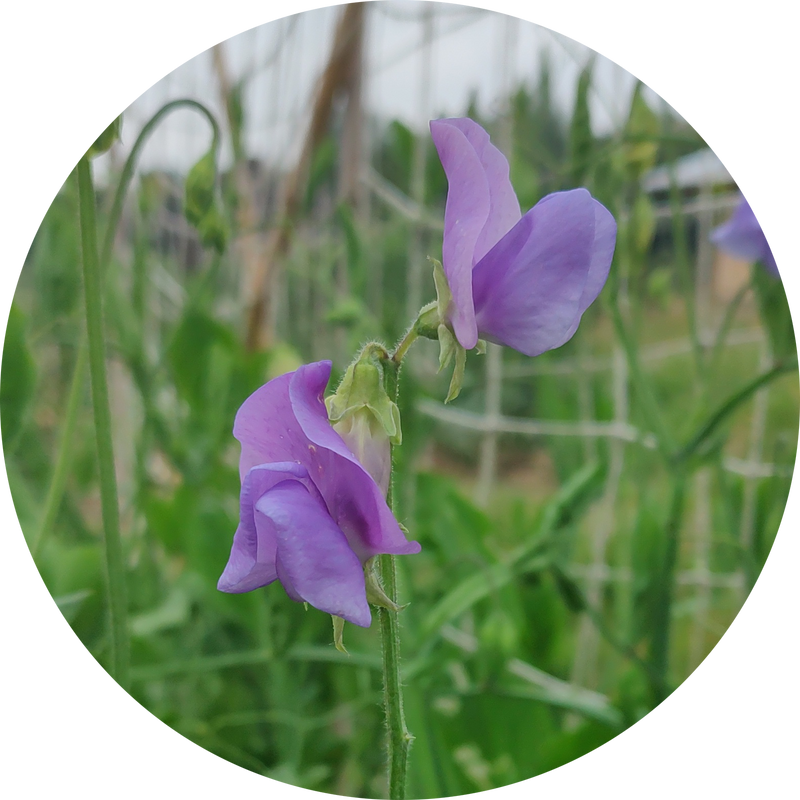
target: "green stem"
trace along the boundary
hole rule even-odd
[[[391,360],[399,367],[403,359],[414,342],[420,337],[415,323],[407,332],[396,347]],[[395,385],[395,402],[396,400],[397,390]]]
[[[100,253],[100,260],[101,268],[105,269],[109,262],[116,232],[123,208],[125,198],[134,174],[140,152],[149,137],[162,119],[171,112],[180,108],[191,108],[197,110],[206,117],[212,127],[213,135],[212,147],[218,148],[220,139],[220,132],[218,123],[211,112],[200,102],[186,98],[181,98],[167,103],[158,110],[143,127],[133,145],[123,168],[112,204],[103,239],[103,243]]]
[[[692,349],[698,374],[702,375],[704,353],[697,326],[697,313],[687,237],[680,190],[675,179],[674,160],[670,163],[670,187],[669,194],[672,229],[678,273],[686,307]]]
[[[378,608],[382,646],[382,657],[384,708],[388,733],[389,800],[404,800],[409,750],[414,737],[409,732],[406,726],[403,703],[403,695],[400,670],[400,635],[398,613],[389,609]],[[395,561],[393,555],[383,554],[379,561],[384,592],[392,602],[397,603],[397,586]]]
[[[78,346],[78,354],[75,364],[64,423],[62,429],[54,468],[40,524],[32,549],[34,557],[38,554],[48,531],[52,528],[63,498],[70,462],[72,440],[77,422],[77,415],[87,359],[86,335],[84,331]],[[116,234],[123,208],[124,201],[132,180],[141,150],[157,125],[168,113],[179,108],[194,108],[205,116],[211,124],[213,132],[213,143],[216,148],[220,140],[219,126],[210,111],[202,104],[194,100],[184,98],[167,103],[153,115],[140,132],[124,165],[115,193],[105,230],[99,260],[99,268],[101,279],[107,271]]]
[[[101,271],[97,248],[97,232],[95,216],[95,196],[90,163],[85,155],[77,165],[82,261],[83,265],[89,361],[96,436],[107,575],[112,641],[112,675],[124,689],[129,685],[129,646],[125,573],[120,532],[118,501],[106,370],[102,304]]]
[[[404,711],[400,664],[400,630],[398,612],[384,608],[378,608],[382,647],[383,694],[386,723],[388,734],[388,784],[390,800],[405,800],[409,750],[414,737],[407,729]],[[384,592],[392,603],[398,606],[397,575],[394,555],[384,554],[379,557],[380,575]],[[385,382],[387,393],[397,401],[400,359],[396,357],[403,343],[407,342],[403,353],[416,338],[416,334],[410,339],[413,328],[400,344],[391,358],[386,359]],[[393,491],[391,481],[386,499],[391,509],[393,505]]]
[[[751,289],[751,284],[748,280],[738,291],[727,307],[716,336],[711,355],[707,372],[708,382],[713,381],[718,369],[720,360],[737,311],[743,299]]]
[[[36,559],[47,534],[52,528],[59,510],[65,489],[71,461],[73,439],[79,410],[88,353],[85,341],[82,340],[79,346],[62,429],[53,473],[46,497],[40,525],[32,546],[32,554]]]
[[[619,339],[622,344],[631,377],[641,403],[642,410],[647,422],[656,438],[657,446],[660,454],[667,460],[671,457],[672,439],[664,422],[650,383],[643,372],[639,359],[637,346],[635,340],[629,333],[619,303],[617,279],[612,282],[611,305],[613,322]]]
[[[694,455],[724,421],[742,404],[761,388],[783,374],[795,370],[798,362],[796,357],[785,361],[779,361],[770,369],[760,374],[718,407],[701,426],[689,442],[675,454],[673,459],[675,463],[684,462]]]
[[[666,698],[668,691],[668,669],[674,576],[678,559],[680,534],[685,498],[686,474],[677,470],[674,474],[674,481],[668,517],[665,526],[665,550],[658,581],[657,594],[654,604],[653,632],[650,655],[652,671],[658,677],[653,683],[653,690],[658,704]]]

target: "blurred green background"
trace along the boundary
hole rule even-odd
[[[557,767],[601,745],[644,716],[691,673],[728,628],[761,570],[781,520],[795,460],[799,402],[796,370],[743,395],[679,470],[656,446],[650,424],[655,418],[681,446],[758,375],[796,355],[783,288],[754,267],[713,252],[707,236],[738,202],[736,187],[696,133],[667,107],[656,108],[639,85],[629,95],[620,125],[599,134],[593,120],[596,61],[587,50],[575,75],[567,114],[553,98],[559,67],[544,55],[531,81],[507,80],[499,102],[460,109],[486,127],[506,154],[523,211],[549,192],[584,185],[616,215],[620,230],[611,280],[569,344],[533,360],[509,350],[469,356],[463,394],[449,407],[442,404],[449,376],[436,375],[436,347],[418,343],[401,378],[404,443],[395,455],[396,514],[424,550],[400,561],[406,718],[414,735],[408,796],[434,798],[504,786]],[[306,123],[295,132],[301,146],[276,165],[250,155],[247,72],[236,72],[223,45],[204,55],[216,75],[215,107],[223,135],[213,226],[195,228],[184,216],[185,169],[139,169],[127,197],[105,276],[104,295],[109,377],[128,595],[133,697],[193,742],[247,769],[307,788],[353,796],[382,797],[385,789],[378,630],[346,627],[347,657],[333,649],[330,617],[289,601],[279,586],[233,597],[216,591],[238,518],[238,446],[231,436],[233,416],[245,397],[265,381],[309,360],[332,359],[337,380],[359,345],[374,337],[392,345],[434,291],[427,256],[440,257],[446,181],[427,133],[369,113],[365,42],[374,30],[363,5],[335,12],[330,58],[305,99]],[[101,663],[108,664],[110,641],[93,418],[86,371],[72,384],[85,329],[76,188],[71,177],[52,204],[28,255],[8,322],[0,383],[3,447],[16,510],[44,581],[75,633]],[[123,115],[122,144],[96,162],[100,227],[107,225],[124,160],[143,126]],[[447,12],[389,3],[383,25],[417,24],[416,63],[428,64]],[[499,41],[513,42],[511,22],[500,18]]]

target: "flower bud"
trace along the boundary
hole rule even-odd
[[[213,146],[191,169],[188,174],[185,185],[185,196],[184,207],[186,218],[193,226],[198,227],[203,219],[213,209],[216,177],[216,160]]]
[[[187,176],[185,187],[184,209],[187,220],[196,228],[203,246],[213,248],[220,253],[224,251],[229,235],[227,223],[217,204],[215,191],[217,174],[216,149],[213,144],[210,150],[192,167]]]
[[[385,496],[387,494],[391,472],[391,455],[390,442],[380,422],[367,406],[362,407],[348,414],[341,420],[333,425],[334,430],[341,436],[347,446],[379,486]]]
[[[383,369],[374,354],[374,349],[368,345],[354,363],[349,366],[336,393],[327,399],[326,403],[330,422],[352,452],[386,495],[388,489],[391,471],[391,444],[400,444],[402,438],[399,411],[395,403],[388,397],[383,382]]]
[[[120,138],[120,134],[122,119],[121,114],[103,131],[88,150],[87,157],[91,159],[108,151],[115,142]]]

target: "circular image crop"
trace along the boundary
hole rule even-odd
[[[550,771],[608,742],[661,704],[707,656],[741,609],[769,554],[788,497],[798,438],[797,350],[780,270],[753,211],[720,159],[671,107],[619,66],[562,35],[517,19],[470,7],[394,0],[315,10],[252,29],[197,56],[153,86],[97,137],[55,198],[29,250],[7,323],[0,388],[3,451],[16,510],[38,570],[64,617],[91,654],[146,709],[189,740],[242,768],[303,788],[363,798],[441,798],[505,786]]]

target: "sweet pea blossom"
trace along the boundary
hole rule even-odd
[[[597,297],[607,279],[616,241],[616,224],[610,212],[584,189],[549,194],[523,216],[509,177],[509,164],[501,152],[492,144],[486,131],[469,118],[435,120],[430,123],[432,137],[448,180],[443,245],[443,267],[452,295],[448,318],[459,344],[466,349],[474,348],[480,338],[511,347],[531,357],[564,344],[574,335],[583,313]]]
[[[713,230],[710,239],[721,250],[735,257],[750,261],[759,261],[772,276],[779,277],[777,265],[765,236],[748,202],[743,198],[728,221]]]
[[[363,627],[370,626],[371,616],[366,594],[364,564],[376,554],[412,554],[420,551],[420,544],[406,539],[386,502],[383,491],[329,423],[323,395],[330,376],[331,361],[314,362],[268,382],[247,399],[236,414],[233,433],[241,445],[240,470],[240,518],[228,563],[217,585],[221,591],[235,593],[251,591],[278,580],[292,599],[305,602],[323,611]]]

